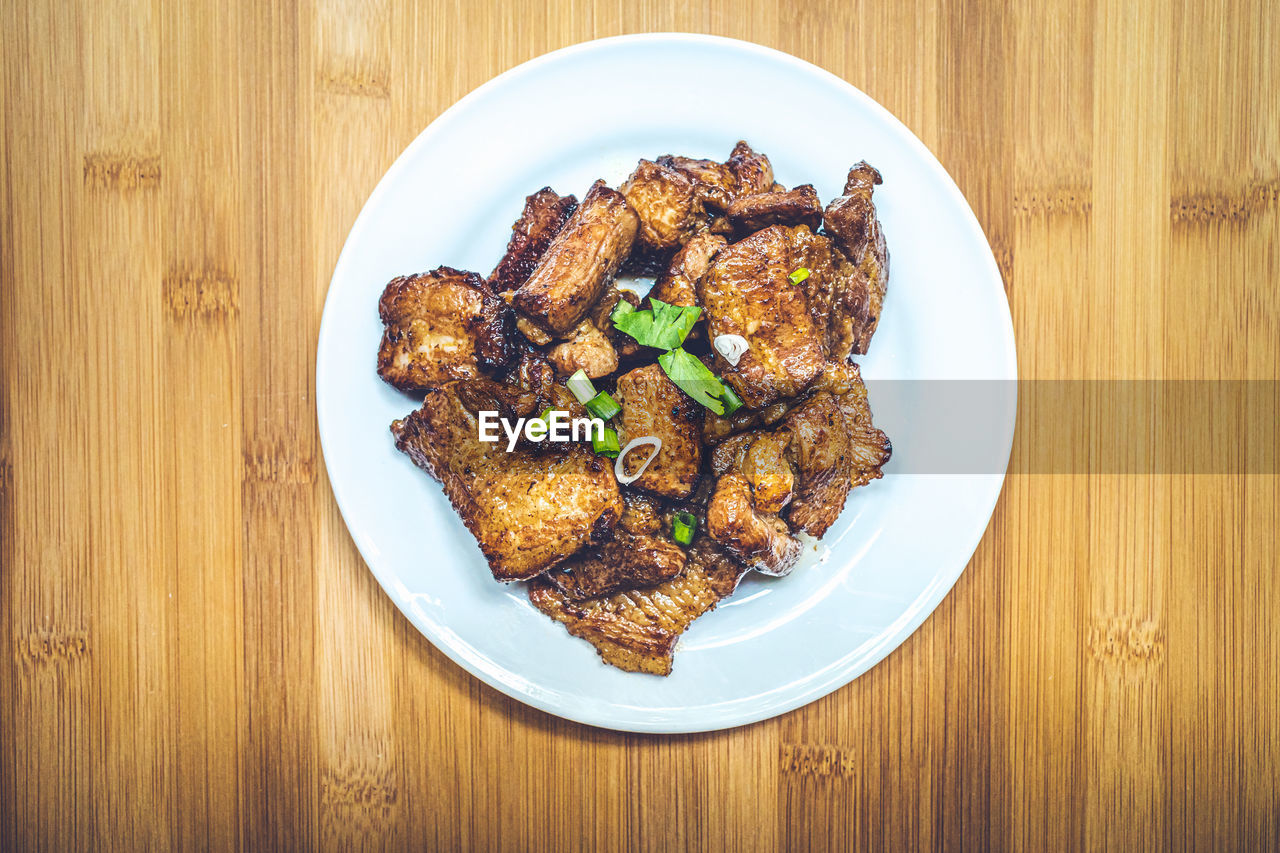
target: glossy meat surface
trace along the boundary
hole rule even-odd
[[[637,216],[620,193],[597,181],[548,247],[530,276],[511,296],[511,305],[523,315],[554,337],[563,336],[577,325],[604,292],[629,254],[638,228]]]
[[[512,234],[504,256],[489,277],[489,283],[495,293],[515,290],[526,281],[555,237],[577,208],[577,199],[573,195],[561,196],[549,187],[545,187],[527,197],[522,214],[512,227]]]
[[[825,323],[812,312],[805,289],[792,282],[789,275],[804,264],[798,233],[810,234],[803,225],[793,229],[773,226],[720,250],[698,285],[698,295],[705,312],[708,335],[736,334],[746,338],[749,348],[735,367],[716,355],[716,371],[731,384],[749,408],[760,408],[783,397],[793,397],[804,391],[822,369],[825,360]]]
[[[573,600],[542,577],[530,584],[529,597],[534,606],[565,626],[569,633],[591,642],[605,662],[627,671],[663,675],[671,673],[675,643],[691,623],[733,592],[745,570],[704,538],[689,548],[686,569],[682,575],[652,588],[631,590],[584,600]]]
[[[511,357],[509,338],[509,312],[500,299],[489,293],[479,275],[441,266],[430,273],[395,278],[386,286],[379,302],[379,314],[385,326],[378,355],[378,374],[391,385],[403,391],[418,391],[436,387],[449,380],[478,377],[487,369],[499,367]]]
[[[604,539],[622,514],[623,503],[610,463],[579,444],[548,445],[541,452],[523,446],[508,454],[503,443],[479,442],[476,414],[465,405],[454,384],[428,392],[420,409],[391,425],[396,446],[441,483],[448,498],[478,543],[496,580],[526,580],[557,566],[592,540]],[[489,380],[472,380],[479,384],[497,385]],[[493,388],[487,393],[497,396],[500,392]]]
[[[632,486],[664,497],[683,498],[691,493],[698,479],[702,456],[702,407],[682,392],[655,363],[628,372],[618,379],[616,398],[622,409],[617,431],[622,447],[636,437],[655,437],[661,439],[662,445],[656,457]],[[634,453],[639,463],[649,452],[647,448],[638,448]]]
[[[868,351],[871,338],[877,327],[889,278],[889,256],[883,232],[872,197],[875,186],[883,182],[880,173],[864,161],[852,167],[847,177],[844,194],[830,202],[824,211],[824,229],[856,271],[856,278],[849,286],[850,292],[862,294],[860,298],[851,294],[849,312],[856,321],[852,333],[852,352],[862,354]]]

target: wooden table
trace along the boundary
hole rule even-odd
[[[350,223],[384,169],[421,128],[468,90],[525,59],[592,37],[650,30],[706,31],[756,41],[819,63],[865,90],[914,129],[956,178],[986,230],[1005,275],[1024,378],[1280,379],[1280,17],[1271,1],[1177,5],[1081,0],[1038,11],[987,4],[714,2],[436,3],[411,8],[380,1],[299,3],[8,2],[3,5],[0,294],[2,607],[0,642],[0,849],[397,847],[406,849],[775,848],[1275,849],[1280,840],[1279,477],[1267,475],[1034,474],[1023,436],[992,524],[959,584],[922,628],[875,670],[808,708],[740,730],[681,738],[620,735],[564,722],[506,699],[454,666],[408,624],[366,570],[344,528],[325,478],[314,422],[313,358],[325,287]]]

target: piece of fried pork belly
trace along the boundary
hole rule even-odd
[[[616,424],[619,441],[624,448],[630,440],[642,437],[657,437],[662,443],[656,457],[632,486],[664,497],[685,498],[692,492],[698,479],[702,455],[701,429],[703,420],[702,407],[672,382],[657,363],[630,370],[618,379],[616,397],[623,411]],[[637,468],[652,448],[642,446],[628,456],[623,465],[633,462]]]
[[[844,310],[854,317],[852,352],[863,354],[867,352],[878,322],[889,277],[889,256],[883,233],[872,198],[874,187],[883,182],[880,173],[864,161],[853,166],[848,175],[843,195],[829,203],[824,213],[824,230],[856,270],[858,278],[849,289],[851,303]]]
[[[432,272],[395,278],[386,286],[379,303],[379,313],[385,328],[378,355],[378,374],[391,385],[403,391],[421,391],[451,380],[477,377],[487,370],[504,366],[513,354],[509,342],[510,312],[499,298],[491,294],[478,274],[442,266]]]
[[[727,216],[735,234],[739,236],[745,236],[773,225],[784,225],[791,226],[803,224],[816,232],[823,220],[823,209],[816,191],[812,185],[806,184],[790,190],[738,196],[728,207]]]
[[[654,586],[677,576],[683,572],[686,564],[686,552],[661,532],[660,506],[654,498],[630,491],[624,491],[625,510],[614,532],[614,538],[596,548],[586,549],[543,577],[571,599],[593,598],[620,589],[631,589]]]
[[[530,583],[529,596],[534,606],[565,626],[569,633],[586,640],[596,647],[604,662],[627,671],[667,676],[671,671],[675,646],[680,636],[695,619],[712,609],[735,590],[745,569],[703,536],[689,549],[684,573],[655,587],[625,591],[586,600],[575,600],[556,588],[544,577]]]
[[[489,277],[488,282],[495,293],[513,291],[526,281],[553,240],[577,208],[577,199],[574,195],[560,196],[550,187],[545,187],[526,198],[522,214],[512,227],[512,234],[504,255]]]
[[[523,445],[508,454],[505,440],[491,443],[478,441],[478,415],[463,399],[500,400],[506,391],[490,379],[456,382],[428,392],[421,408],[390,426],[398,448],[440,483],[453,506],[476,539],[496,579],[504,581],[530,579],[560,564],[590,542],[607,540],[624,507],[610,461],[578,443]],[[468,394],[459,394],[459,386],[466,386]]]
[[[510,304],[527,319],[553,337],[563,337],[572,331],[604,293],[631,250],[638,226],[637,216],[620,193],[597,181],[548,247],[528,279],[510,295]]]

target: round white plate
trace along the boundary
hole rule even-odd
[[[901,437],[919,433],[900,408],[876,420],[896,444],[888,477],[853,492],[838,523],[786,579],[749,576],[733,597],[692,625],[677,647],[673,674],[665,678],[623,672],[603,664],[592,647],[531,607],[522,586],[495,583],[477,546],[435,483],[395,449],[387,426],[418,405],[377,378],[378,296],[391,277],[447,265],[487,274],[499,259],[526,195],[546,185],[581,196],[597,176],[620,184],[639,158],[669,153],[723,159],[740,137],[769,156],[781,183],[814,183],[824,201],[840,193],[848,167],[865,158],[884,174],[875,198],[891,255],[891,277],[882,320],[862,370],[868,379],[1015,379],[1012,325],[1000,275],[981,228],[951,178],[917,138],[870,97],[822,69],[785,54],[748,43],[704,36],[660,34],[603,39],[556,51],[508,71],[472,92],[441,115],[406,149],[377,186],[350,232],[330,285],[319,340],[316,381],[319,427],[329,478],[351,536],[382,587],[417,628],[454,661],[491,686],[528,704],[565,718],[613,729],[653,732],[710,731],[761,720],[801,706],[846,684],[892,651],[927,617],[960,575],[983,533],[1000,491],[1013,430],[1014,408],[990,414],[1004,452],[997,471],[981,475],[892,474],[914,451]]]

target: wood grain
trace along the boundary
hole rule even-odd
[[[579,40],[630,32],[677,30],[724,34],[777,47],[828,68],[874,96],[917,133],[957,179],[986,230],[1007,283],[1023,378],[1280,379],[1280,16],[1270,1],[1000,3],[548,2],[394,4],[391,0],[242,3],[65,0],[0,7],[0,377],[0,849],[853,849],[1277,849],[1280,845],[1280,478],[1273,474],[1037,474],[1034,442],[1088,433],[1104,441],[1118,413],[1024,409],[1005,494],[967,572],[933,617],[885,662],[837,693],[782,718],[710,736],[654,737],[609,733],[550,718],[481,686],[428,644],[381,593],[350,542],[325,480],[313,414],[313,354],[327,280],[352,219],[385,168],[422,127],[468,90],[521,61]]]

